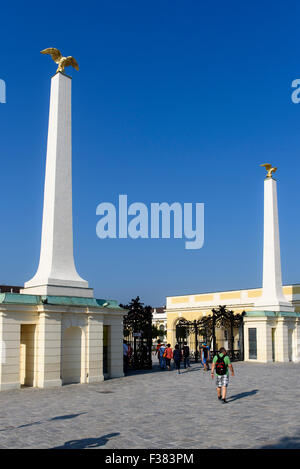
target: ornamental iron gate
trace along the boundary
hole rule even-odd
[[[151,307],[147,306],[136,310],[132,310],[124,317],[123,324],[123,331],[124,339],[129,347],[128,364],[128,368],[132,370],[151,369],[152,367],[152,311]]]
[[[185,341],[189,343],[191,358],[194,358],[197,363],[200,356],[199,352],[200,352],[199,346],[201,343],[199,338],[203,337],[205,332],[202,325],[201,320],[188,321],[182,318],[178,322],[176,326],[176,339],[179,346],[181,350]]]
[[[241,314],[234,314],[234,312],[226,309],[226,306],[219,306],[219,309],[212,309],[212,314],[204,317],[198,320],[188,321],[182,318],[178,322],[176,326],[176,339],[181,349],[184,342],[188,341],[190,347],[191,355],[197,363],[200,356],[200,348],[203,343],[207,343],[210,347],[212,355],[215,355],[221,347],[225,347],[228,355],[232,361],[244,360],[244,336],[243,319],[245,312]],[[217,337],[215,333],[219,330],[224,330],[224,338]],[[238,337],[235,341],[235,332]]]

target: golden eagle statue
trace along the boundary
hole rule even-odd
[[[276,172],[277,168],[278,167],[272,167],[272,165],[267,163],[266,164],[262,164],[259,166],[265,167],[265,168],[267,171],[267,176],[265,177],[269,178],[272,178],[272,174]]]
[[[73,66],[78,72],[79,68],[77,61],[71,56],[65,57],[63,57],[61,53],[58,49],[54,48],[48,48],[41,51],[42,54],[50,54],[54,62],[58,64],[58,67],[55,73],[60,72],[64,73],[65,71],[65,67],[69,66]]]

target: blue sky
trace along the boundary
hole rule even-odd
[[[50,57],[41,55],[39,51],[47,47],[57,47],[66,55],[73,55],[78,61],[81,71],[67,70],[73,77],[73,203],[75,259],[78,273],[90,283],[98,298],[112,298],[124,303],[138,295],[151,306],[164,306],[166,296],[211,291],[257,287],[262,283],[263,191],[264,169],[258,165],[268,161],[277,166],[278,193],[283,280],[284,284],[300,282],[300,259],[299,238],[300,106],[291,102],[292,80],[300,78],[299,27],[300,2],[241,1],[216,2],[166,0],[86,1],[80,4],[68,1],[52,2],[47,6],[38,2],[7,2],[1,6],[1,61],[0,76],[7,84],[7,104],[0,104],[1,202],[1,244],[0,283],[21,285],[32,277],[37,268],[39,257],[48,118],[50,79],[56,69]],[[137,202],[203,202],[205,206],[205,246],[197,251],[185,250],[183,240],[111,240],[99,240],[96,235],[96,206],[102,202],[117,202],[118,194],[128,194],[128,203]]]

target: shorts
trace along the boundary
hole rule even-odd
[[[216,375],[216,386],[219,387],[227,387],[229,383],[229,376],[225,374],[226,375]]]

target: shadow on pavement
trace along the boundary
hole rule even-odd
[[[125,372],[125,376],[130,376],[144,374],[149,374],[163,371],[165,371],[161,369],[158,363],[153,363],[152,368],[150,369],[144,369],[134,370],[130,369]]]
[[[128,370],[126,371],[125,376],[130,376],[144,374],[148,374],[155,373],[159,372],[159,373],[176,370],[175,369],[173,364],[172,362],[171,369],[172,370],[167,370],[167,368],[161,369],[158,363],[154,363],[151,369],[143,370],[145,369],[137,370]],[[195,363],[192,363],[192,365],[190,369],[184,369],[183,365],[182,367],[181,365],[180,371],[182,372],[186,372],[203,370],[202,366]]]
[[[279,440],[278,443],[263,446],[258,449],[300,449],[300,433],[298,436],[292,437],[285,437]]]
[[[7,427],[2,429],[0,429],[0,432],[11,430],[19,429],[29,427],[36,425],[40,425],[40,424],[53,421],[62,420],[72,419],[84,414],[88,413],[86,412],[80,412],[82,413],[74,414],[68,414],[55,417],[46,420],[42,420],[25,424],[18,426]]]
[[[64,443],[64,445],[51,448],[52,449],[77,449],[96,448],[102,446],[103,446],[112,438],[120,435],[120,433],[110,433],[98,438],[88,438],[77,440],[71,440]]]
[[[204,370],[204,367],[195,363],[196,364],[192,364],[190,368],[186,368],[186,370],[183,366],[180,370],[186,372],[190,372]]]
[[[236,400],[240,399],[257,394],[259,390],[256,389],[251,391],[241,393],[228,397],[228,402],[232,402]]]
[[[74,414],[69,414],[55,417],[48,420],[47,421],[65,420],[72,419],[77,417],[81,415],[87,414],[89,412],[80,412],[82,413]]]

